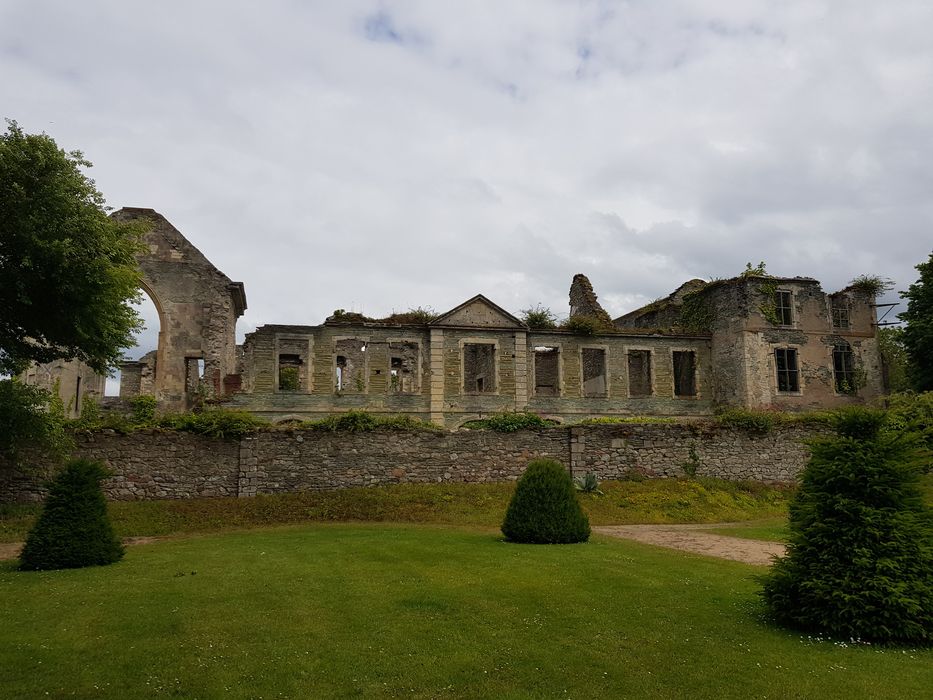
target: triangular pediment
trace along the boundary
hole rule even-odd
[[[432,322],[430,326],[465,327],[511,329],[526,329],[525,324],[520,320],[480,294],[445,313]]]

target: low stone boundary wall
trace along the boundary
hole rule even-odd
[[[784,426],[763,436],[703,423],[684,424],[625,424],[561,427],[511,433],[487,431],[427,432],[379,431],[362,433],[335,433],[299,430],[269,430],[231,441],[180,432],[145,430],[126,435],[103,431],[79,437],[76,456],[104,461],[115,475],[104,483],[108,498],[119,500],[237,496],[303,490],[321,490],[411,482],[491,482],[515,480],[535,456],[561,460],[575,475],[594,472],[600,480],[624,478],[634,473],[649,477],[672,477],[691,473],[728,479],[791,482],[810,456],[804,440],[814,434],[810,429]],[[25,474],[0,465],[0,502],[40,500],[48,470]]]

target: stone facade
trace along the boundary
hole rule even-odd
[[[119,500],[177,499],[200,497],[243,496],[301,490],[323,490],[402,483],[495,482],[517,480],[532,458],[549,457],[561,461],[575,475],[593,472],[601,479],[622,479],[635,474],[648,477],[677,477],[694,470],[697,475],[789,483],[805,464],[809,454],[802,440],[813,434],[801,428],[784,428],[759,436],[700,422],[688,424],[625,424],[561,427],[512,433],[485,431],[336,433],[302,430],[267,430],[236,440],[223,440],[182,433],[151,430],[122,435],[110,431],[84,435],[75,456],[103,460],[115,475],[103,483],[108,498]],[[39,500],[44,494],[43,483],[48,470],[25,474],[6,466],[0,467],[0,502]]]
[[[27,384],[38,386],[49,391],[57,393],[64,407],[66,416],[70,418],[79,418],[85,396],[99,402],[103,399],[105,390],[105,377],[99,374],[84,363],[79,361],[57,360],[49,363],[31,365],[20,378]]]
[[[114,215],[121,218],[147,218],[154,224],[146,239],[148,251],[139,257],[144,283],[160,314],[161,330],[156,354],[125,364],[121,398],[153,393],[162,410],[183,410],[208,397],[278,422],[321,418],[354,409],[415,416],[451,429],[498,411],[533,411],[564,424],[591,417],[637,415],[699,416],[712,414],[717,406],[796,410],[835,407],[874,399],[884,393],[874,300],[854,287],[827,296],[815,279],[771,277],[751,271],[734,279],[711,282],[691,280],[666,297],[612,321],[600,305],[589,279],[576,274],[570,289],[570,316],[596,319],[593,336],[561,329],[534,329],[480,294],[433,320],[412,312],[374,320],[355,313],[337,312],[319,325],[263,325],[235,346],[235,322],[245,308],[244,286],[224,276],[162,216],[150,209],[122,209]]]

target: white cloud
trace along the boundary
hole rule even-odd
[[[928,2],[875,3],[743,2],[689,3],[529,2],[165,3],[86,2],[72,4],[8,0],[0,9],[0,105],[29,131],[46,130],[65,148],[81,148],[96,165],[92,173],[113,206],[151,206],[165,215],[228,276],[245,282],[249,306],[241,330],[265,323],[318,323],[335,308],[354,306],[374,315],[428,305],[442,311],[481,291],[514,312],[540,301],[563,313],[572,274],[586,272],[611,313],[618,314],[670,291],[690,277],[728,276],[763,258],[774,273],[813,275],[835,289],[862,272],[886,274],[906,288],[933,242],[933,47],[928,38],[933,8]]]

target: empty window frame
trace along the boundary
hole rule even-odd
[[[560,396],[560,390],[559,359],[560,351],[558,347],[542,346],[534,348],[534,367],[535,387],[534,392],[536,396]]]
[[[778,391],[783,392],[800,392],[798,356],[797,350],[793,348],[775,348],[775,362],[777,379]]]
[[[696,354],[692,351],[673,351],[672,355],[674,379],[674,396],[681,396],[691,397],[697,395],[696,378]]]
[[[793,301],[793,296],[791,291],[783,290],[777,290],[774,299],[776,316],[780,325],[787,326],[793,325],[793,311],[792,307]]]
[[[583,348],[581,352],[582,376],[583,383],[582,392],[584,397],[595,398],[607,397],[608,390],[606,359],[606,351],[601,348]]]
[[[495,345],[487,343],[464,343],[462,351],[463,371],[463,393],[493,393],[497,392],[495,357]]]
[[[835,386],[837,392],[847,394],[854,394],[857,390],[854,356],[851,347],[847,342],[834,344],[833,355],[833,362]]]
[[[832,326],[836,329],[850,329],[849,310],[848,305],[844,299],[833,299],[831,303]]]
[[[650,350],[629,350],[627,354],[627,361],[629,381],[629,395],[633,397],[648,396],[652,395],[651,356]]]
[[[365,393],[367,389],[366,378],[366,352],[367,344],[365,340],[349,338],[335,341],[335,391],[342,393]]]
[[[194,395],[198,393],[201,382],[204,378],[204,362],[203,358],[193,357],[187,357],[185,360],[185,383],[186,393],[190,395]]]
[[[299,354],[280,353],[278,357],[278,389],[281,391],[300,391],[302,388],[302,368],[303,362]]]
[[[420,389],[419,372],[419,360],[420,348],[418,342],[408,341],[392,342],[388,343],[389,353],[389,368],[390,380],[388,389],[389,393],[404,394],[418,393]]]

